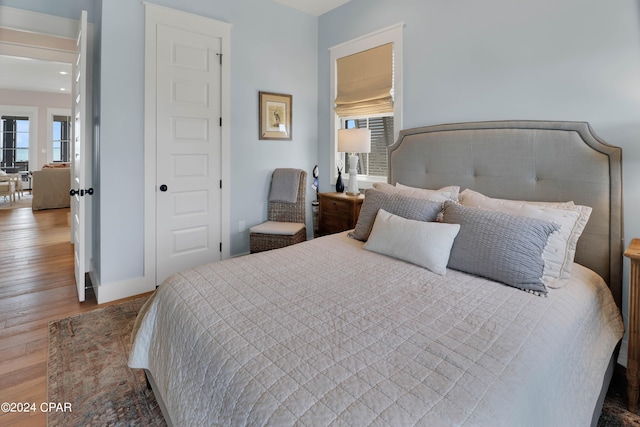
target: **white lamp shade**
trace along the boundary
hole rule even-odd
[[[371,150],[371,133],[370,129],[356,128],[352,129],[338,129],[338,152],[361,153],[369,153]]]

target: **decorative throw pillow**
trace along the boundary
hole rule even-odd
[[[452,193],[450,199],[454,201],[458,201],[460,188],[459,186],[447,186],[435,191],[448,191]],[[411,190],[424,191],[425,189],[419,187],[415,187],[404,185],[398,182],[396,184],[397,188],[405,190]],[[428,191],[434,191],[432,190],[425,190]]]
[[[444,187],[437,190],[425,189],[402,186],[396,186],[386,183],[374,183],[373,187],[381,191],[401,194],[410,197],[443,202],[449,200],[457,201],[457,196],[459,187]]]
[[[452,202],[445,202],[443,219],[443,223],[460,224],[460,230],[454,242],[448,264],[450,268],[485,277],[512,286],[539,294],[547,294],[547,289],[543,281],[544,262],[542,258],[542,254],[551,234],[560,227],[548,221],[463,206]]]
[[[414,198],[405,196],[397,193],[387,193],[373,188],[366,191],[365,196],[356,225],[353,231],[349,233],[350,237],[363,241],[367,240],[371,231],[376,216],[379,209],[383,209],[389,212],[407,219],[412,219],[420,221],[435,221],[442,208],[442,203],[434,201]]]
[[[542,206],[556,208],[569,208],[575,206],[574,201],[558,202],[530,201],[524,200],[518,200],[494,198],[485,195],[479,192],[470,189],[466,189],[459,193],[459,202],[464,205],[474,206],[477,205],[483,205],[487,207],[492,207],[497,209],[505,203],[521,203],[531,205]]]
[[[466,188],[460,195],[460,203],[465,206],[476,207],[481,209],[490,210],[550,221],[560,226],[560,230],[552,234],[543,254],[543,259],[545,263],[545,280],[551,283],[554,278],[566,279],[570,278],[571,270],[573,265],[577,243],[589,219],[592,209],[586,206],[576,205],[571,201],[567,202],[537,202],[521,201],[491,198]],[[555,281],[556,284],[563,284],[564,282]]]
[[[425,268],[439,275],[445,275],[447,265],[454,240],[460,228],[459,224],[446,224],[434,222],[425,222],[407,219],[389,213],[382,209],[379,209],[368,240],[364,245],[365,249],[385,255],[400,259]]]

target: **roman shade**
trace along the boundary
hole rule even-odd
[[[337,96],[335,100],[335,113],[342,117],[350,117],[393,112],[393,100],[392,96],[393,80],[393,43],[383,45],[364,51],[337,59]]]

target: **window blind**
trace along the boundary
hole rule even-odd
[[[389,43],[364,51],[337,59],[337,96],[335,100],[335,113],[342,117],[359,116],[393,112],[393,100],[392,96],[393,82],[393,43]]]

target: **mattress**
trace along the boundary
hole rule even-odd
[[[309,425],[550,426],[589,425],[608,361],[624,330],[620,314],[604,281],[593,272],[575,263],[570,283],[543,297],[450,269],[442,276],[408,263],[362,249],[363,244],[340,233],[277,250],[207,264],[176,274],[161,285],[143,308],[136,323],[129,366],[149,370],[174,425]]]

